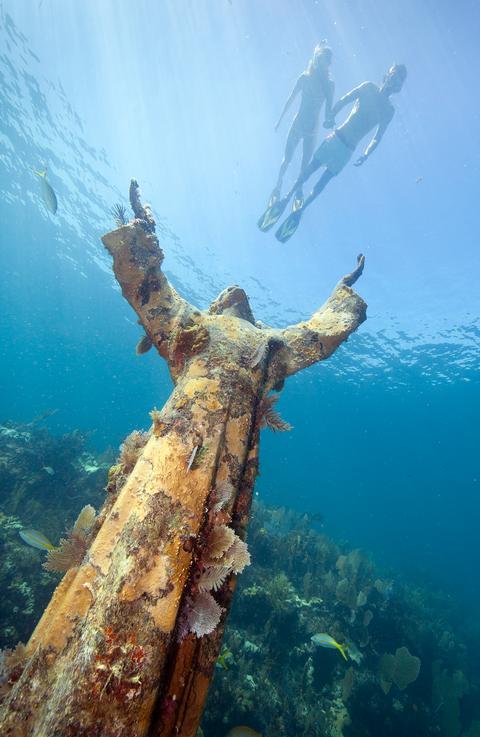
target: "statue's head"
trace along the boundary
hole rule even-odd
[[[246,320],[255,325],[255,319],[252,312],[247,295],[243,289],[235,285],[224,289],[217,298],[210,304],[209,311],[210,314],[222,314],[231,315]]]

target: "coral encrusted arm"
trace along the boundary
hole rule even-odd
[[[317,310],[309,320],[291,326],[279,332],[284,343],[284,357],[287,376],[292,374],[318,361],[328,358],[359,326],[366,318],[366,303],[351,287],[362,273],[364,264],[364,257],[360,255],[357,260],[357,266],[352,272],[341,279],[324,305]]]
[[[162,356],[166,358],[169,338],[179,321],[187,320],[196,309],[180,296],[162,272],[161,267],[164,256],[155,233],[155,224],[149,207],[140,203],[138,185],[133,179],[130,188],[130,199],[135,219],[102,237],[102,241],[113,258],[113,267],[116,278],[122,289],[122,293],[136,312],[147,334]]]

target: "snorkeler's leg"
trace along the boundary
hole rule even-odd
[[[288,134],[285,149],[283,160],[282,160],[276,185],[273,191],[270,199],[269,206],[273,204],[272,200],[277,199],[280,197],[282,183],[285,172],[291,161],[297,146],[300,140],[300,132],[297,118],[295,118]]]
[[[303,136],[303,146],[301,166],[300,172],[302,172],[306,169],[310,162],[315,148],[315,133]],[[303,205],[304,198],[303,195],[303,188],[300,184],[295,191],[293,206],[292,207],[293,211],[300,209]]]
[[[272,192],[266,209],[257,222],[259,229],[266,233],[277,222],[283,213],[291,197],[291,193],[285,197],[280,199],[280,192],[283,175],[291,159],[300,139],[300,134],[299,127],[295,118],[290,131],[287,140],[284,158],[281,166],[278,180],[276,186]]]
[[[289,240],[296,231],[300,223],[301,218],[305,209],[314,201],[323,190],[328,183],[334,176],[328,169],[326,169],[310,194],[304,202],[302,207],[295,209],[286,219],[276,231],[275,236],[279,241],[283,243]]]
[[[298,178],[289,192],[286,196],[288,200],[292,197],[297,190],[301,189],[307,180],[323,165],[324,165],[321,158],[317,158],[314,156],[306,168],[302,170]]]
[[[303,210],[311,204],[320,194],[324,189],[329,182],[335,175],[331,173],[327,168],[322,175],[314,187],[312,191],[305,200],[303,206]]]

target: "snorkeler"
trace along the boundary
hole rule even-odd
[[[315,153],[309,165],[304,169],[288,194],[273,204],[261,217],[258,224],[261,230],[266,231],[278,221],[292,196],[312,175],[319,167],[324,167],[324,172],[310,194],[300,207],[294,207],[292,212],[279,228],[275,235],[280,242],[286,242],[296,231],[304,211],[320,194],[332,178],[338,175],[351,158],[360,140],[376,126],[376,131],[373,138],[367,146],[364,153],[354,162],[354,166],[361,166],[379,145],[394,115],[395,110],[389,98],[391,94],[400,92],[407,75],[406,67],[402,64],[395,64],[388,71],[380,88],[372,82],[364,82],[342,97],[333,107],[330,113],[333,119],[346,104],[354,103],[353,108],[344,123],[327,136]]]
[[[303,145],[301,171],[309,164],[316,146],[319,118],[322,106],[325,102],[325,118],[324,127],[332,128],[334,123],[331,113],[334,89],[334,84],[329,71],[333,53],[323,40],[315,49],[307,68],[299,77],[286,103],[279,119],[275,126],[275,131],[279,128],[284,116],[297,95],[301,94],[299,110],[295,116],[289,131],[286,143],[284,156],[280,168],[277,183],[271,195],[268,206],[271,207],[280,197],[283,177],[301,140]],[[303,201],[302,187],[298,185],[295,195],[296,206],[300,206]]]

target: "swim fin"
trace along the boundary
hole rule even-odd
[[[303,207],[304,201],[304,200],[303,196],[295,196],[292,207],[292,212],[295,212]]]
[[[267,207],[270,208],[280,199],[280,189],[276,187],[272,192]]]
[[[300,222],[303,210],[301,208],[292,212],[281,225],[275,233],[275,236],[280,243],[284,243],[290,239],[296,231]]]
[[[275,225],[283,213],[288,203],[288,198],[284,198],[279,200],[278,200],[271,206],[267,208],[258,221],[257,225],[264,233]]]

